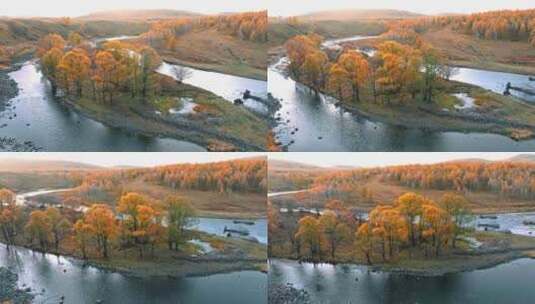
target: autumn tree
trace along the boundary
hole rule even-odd
[[[422,237],[431,248],[434,248],[434,254],[439,256],[442,248],[446,246],[451,238],[452,231],[454,227],[449,213],[434,203],[428,202],[422,206]],[[428,252],[426,248],[426,254]]]
[[[136,207],[137,211],[138,226],[137,229],[132,232],[132,236],[135,238],[136,244],[138,248],[140,258],[143,258],[146,245],[151,245],[151,252],[154,256],[154,248],[156,244],[161,238],[164,232],[161,223],[161,212],[152,206],[143,204]]]
[[[71,46],[75,47],[82,43],[83,39],[83,38],[79,33],[75,32],[71,32],[68,37],[68,41]]]
[[[310,52],[306,55],[303,63],[300,69],[301,70],[300,74],[302,79],[310,86],[316,95],[317,95],[324,86],[326,79],[328,68],[329,61],[325,53],[319,50],[315,50]]]
[[[401,215],[403,217],[408,228],[408,236],[412,246],[416,246],[418,243],[418,226],[415,220],[422,215],[422,205],[426,202],[425,198],[415,193],[410,192],[402,195],[396,200],[395,206],[398,208]]]
[[[315,259],[321,260],[321,233],[319,221],[315,217],[311,216],[305,216],[299,220],[298,227],[295,237],[300,241],[302,245],[308,246],[310,258]]]
[[[58,34],[49,34],[44,36],[38,41],[37,52],[38,56],[40,57],[50,50],[54,48],[61,50],[65,49],[66,43],[62,36]]]
[[[45,251],[47,250],[51,234],[52,227],[48,216],[45,211],[38,210],[31,212],[29,220],[25,227],[25,231],[29,237],[29,241],[30,245],[33,245],[34,241],[38,242],[39,249]]]
[[[57,208],[52,207],[48,207],[45,212],[48,218],[48,222],[50,223],[50,228],[53,239],[54,245],[56,252],[58,251],[60,242],[64,239],[71,229],[72,225],[68,219],[63,216]]]
[[[16,205],[15,197],[15,193],[8,189],[0,189],[0,228],[2,232],[3,239],[8,247],[15,244],[15,238],[18,234],[19,230],[20,221],[22,217],[21,208]]]
[[[117,229],[114,213],[108,205],[104,204],[93,204],[84,216],[83,223],[87,224],[92,237],[97,245],[97,249],[103,258],[108,258],[109,254],[109,248],[110,240],[116,235]],[[79,232],[85,232],[86,227],[81,227],[82,231]]]
[[[91,65],[91,61],[84,49],[73,49],[65,54],[62,58],[59,64],[58,68],[61,72],[64,78],[67,93],[71,92],[70,91],[70,87],[74,87],[76,93],[78,97],[82,97],[83,91],[83,86],[85,81],[89,78]]]
[[[355,234],[355,242],[357,251],[361,251],[364,255],[367,264],[370,265],[372,264],[372,257],[374,244],[373,243],[373,237],[372,230],[369,223],[362,223],[358,228]]]
[[[88,258],[87,250],[89,243],[94,233],[93,227],[85,222],[83,218],[76,221],[73,227],[75,239],[82,254],[82,257],[84,260]]]
[[[350,85],[349,80],[349,75],[343,67],[337,63],[334,64],[329,68],[327,87],[331,92],[334,92],[335,96],[341,100],[345,99],[344,98],[344,92],[346,87]]]
[[[153,49],[149,47],[145,47],[140,51],[141,83],[141,96],[145,99],[151,91],[153,91],[156,84],[153,73],[156,68],[162,63],[161,59],[157,52]],[[186,74],[182,76],[187,76]]]
[[[186,238],[186,233],[185,229],[194,222],[195,211],[191,204],[183,198],[176,196],[170,196],[165,201],[165,205],[167,229],[168,246],[170,250],[178,250],[181,245],[183,245]]]
[[[319,221],[320,229],[330,250],[330,255],[333,260],[335,259],[336,251],[337,247],[342,243],[346,241],[351,238],[350,228],[344,223],[339,221],[337,215],[332,211],[327,211],[319,217]]]
[[[469,203],[464,196],[459,195],[452,193],[448,193],[443,195],[439,203],[446,212],[453,218],[454,224],[453,228],[452,245],[455,249],[456,245],[456,240],[458,236],[464,233],[467,229],[468,224],[473,220],[473,217],[469,207]]]
[[[301,76],[301,69],[306,59],[307,55],[312,52],[319,51],[319,47],[321,43],[322,38],[320,36],[313,34],[308,35],[301,35],[295,36],[290,39],[285,43],[285,47],[290,61],[289,68],[291,73],[299,80]]]
[[[123,70],[124,66],[118,61],[114,57],[111,52],[107,51],[99,51],[96,55],[95,60],[96,70],[96,74],[94,80],[101,85],[103,98],[105,101],[105,96],[108,95],[108,101],[112,104],[114,94],[118,87],[123,74]]]
[[[47,76],[50,81],[52,92],[55,96],[57,91],[58,81],[60,77],[59,70],[59,66],[62,59],[64,55],[63,50],[58,48],[52,48],[43,55],[41,59],[41,68],[45,76]]]
[[[346,72],[350,85],[351,83],[353,100],[356,101],[360,101],[360,91],[361,87],[365,84],[368,77],[369,69],[368,62],[359,52],[352,50],[343,53],[338,59],[338,63]]]
[[[377,55],[381,60],[381,65],[377,71],[377,82],[386,95],[397,94],[402,94],[409,91],[409,86],[418,80],[420,74],[421,56],[419,51],[409,46],[398,43],[394,41],[387,41],[382,43],[378,47]]]

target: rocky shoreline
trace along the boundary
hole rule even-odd
[[[7,268],[3,267],[0,267],[0,303],[24,304],[31,303],[34,297],[34,296],[31,292],[31,288],[27,287],[22,289],[18,287],[18,275]]]
[[[294,287],[290,282],[285,284],[278,284],[269,286],[268,299],[268,303],[273,304],[307,304],[311,303],[309,295],[307,291],[303,289],[299,289]]]

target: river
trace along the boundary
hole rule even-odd
[[[271,65],[268,70],[268,91],[276,98],[281,99],[281,107],[276,114],[280,123],[273,130],[278,141],[290,151],[452,151],[533,151],[535,147],[535,140],[529,140],[517,142],[505,136],[487,133],[435,132],[424,129],[406,128],[378,122],[348,112],[341,108],[336,106],[337,100],[321,94],[317,97],[309,89],[286,76],[283,71],[288,62],[286,58],[282,58],[276,63]],[[505,80],[499,77],[506,73],[500,73],[478,70],[476,74],[473,69],[460,69],[458,74],[454,75],[455,80],[471,83],[499,91]],[[370,38],[365,36],[346,38],[342,41]],[[508,74],[511,78],[522,77],[527,80],[527,76]],[[333,46],[329,41],[323,45]]]
[[[106,303],[122,303],[137,304],[156,303],[161,304],[170,303],[222,303],[226,304],[243,303],[267,303],[266,297],[267,283],[266,274],[255,271],[242,271],[198,277],[174,279],[170,278],[136,278],[116,273],[100,270],[94,267],[85,266],[78,260],[54,255],[37,253],[25,248],[12,248],[9,252],[4,245],[0,245],[0,266],[8,267],[19,275],[19,285],[25,284],[40,293],[44,289],[44,293],[36,296],[35,303],[59,303],[61,295],[65,297],[64,304],[89,303],[95,303],[98,299]]]
[[[266,115],[267,111],[267,107],[260,102],[251,99],[243,99],[243,94],[246,89],[250,91],[251,95],[266,99],[267,97],[267,85],[266,81],[252,79],[226,74],[211,71],[207,71],[196,69],[189,67],[185,67],[164,62],[157,70],[157,72],[168,76],[174,77],[172,71],[173,66],[184,68],[189,72],[189,76],[183,82],[187,84],[207,90],[221,97],[230,102],[233,102],[237,99],[242,99],[243,105],[249,109]]]
[[[50,85],[39,70],[37,62],[35,60],[24,63],[20,69],[8,74],[17,83],[20,91],[18,95],[10,101],[10,106],[0,113],[0,138],[14,138],[18,144],[22,145],[26,142],[31,142],[33,147],[45,151],[97,151],[101,152],[110,151],[206,151],[205,148],[190,142],[168,138],[163,138],[131,134],[123,129],[109,127],[101,123],[80,114],[60,102],[52,96]],[[260,97],[266,97],[266,82],[214,72],[210,72],[189,68],[192,76],[184,81],[189,84],[200,87],[229,100],[240,98],[242,93],[247,89]],[[258,102],[247,99],[245,105],[259,112],[266,111],[265,106]],[[108,40],[136,38],[127,36],[120,36],[102,39],[96,39],[96,43]],[[158,70],[163,73],[171,66],[164,63]]]
[[[60,257],[48,254],[44,255],[27,249],[18,247],[9,252],[5,249],[5,245],[0,245],[0,266],[8,267],[18,274],[20,278],[19,282],[39,291],[44,288],[46,292],[36,298],[36,303],[57,303],[61,295],[65,296],[65,303],[95,303],[99,298],[106,303],[121,303],[127,298],[129,303],[226,303],[231,304],[243,301],[247,303],[266,303],[267,279],[265,274],[255,271],[242,271],[198,277],[178,279],[164,278],[135,278],[112,272],[102,271],[94,267],[84,267],[82,262],[72,258]],[[224,236],[224,227],[246,229],[249,233],[247,237],[255,240],[263,244],[267,244],[267,219],[250,220],[254,225],[235,223],[233,219],[201,218],[190,228],[208,233]],[[28,204],[30,198],[40,195],[68,191],[73,189],[40,189],[40,190],[17,194],[16,201],[18,205]],[[213,250],[208,244],[197,240],[191,240],[207,251]]]
[[[282,284],[291,283],[297,288],[304,289],[309,293],[312,303],[364,303],[368,304],[381,303],[394,303],[399,304],[408,303],[452,303],[481,304],[504,303],[513,303],[524,304],[533,303],[535,292],[533,285],[535,278],[535,260],[523,258],[491,268],[434,277],[424,277],[412,276],[382,272],[369,272],[366,266],[356,265],[339,265],[300,263],[287,260],[271,259],[269,263],[269,284]]]

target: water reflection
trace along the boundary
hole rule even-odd
[[[300,264],[293,261],[272,259],[269,264],[270,270],[269,280],[270,284],[279,284],[292,283],[295,287],[305,289],[310,295],[313,303],[465,303],[483,304],[492,303],[531,303],[535,295],[535,291],[531,286],[535,276],[535,260],[527,259],[520,259],[488,269],[446,275],[435,277],[425,277],[411,276],[381,272],[369,272],[366,266],[348,265],[339,265],[335,266],[326,264],[314,265],[307,263]]]
[[[18,84],[20,91],[19,95],[12,100],[12,107],[0,113],[0,124],[8,124],[0,129],[0,137],[14,137],[20,142],[29,141],[47,151],[206,151],[203,147],[189,142],[172,139],[142,136],[130,134],[120,129],[108,127],[96,121],[82,115],[54,99],[47,81],[43,79],[42,75],[34,62],[28,62],[19,70],[9,74]]]
[[[149,303],[222,303],[226,304],[243,303],[267,303],[266,294],[267,282],[266,275],[256,271],[244,271],[200,277],[175,279],[166,277],[136,278],[116,273],[106,272],[90,266],[84,267],[79,261],[51,255],[45,255],[22,248],[7,251],[4,245],[0,245],[0,266],[8,267],[19,275],[20,285],[25,284],[38,293],[35,303],[59,303],[60,296],[65,296],[65,304],[78,303],[95,303],[98,299],[106,303],[130,303],[134,304]]]

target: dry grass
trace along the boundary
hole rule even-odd
[[[214,29],[200,31],[193,31],[185,34],[178,39],[175,50],[171,51],[160,51],[164,58],[177,60],[180,63],[200,68],[201,69],[213,70],[229,74],[256,79],[267,80],[267,52],[265,44],[241,40],[234,36],[223,34]]]

